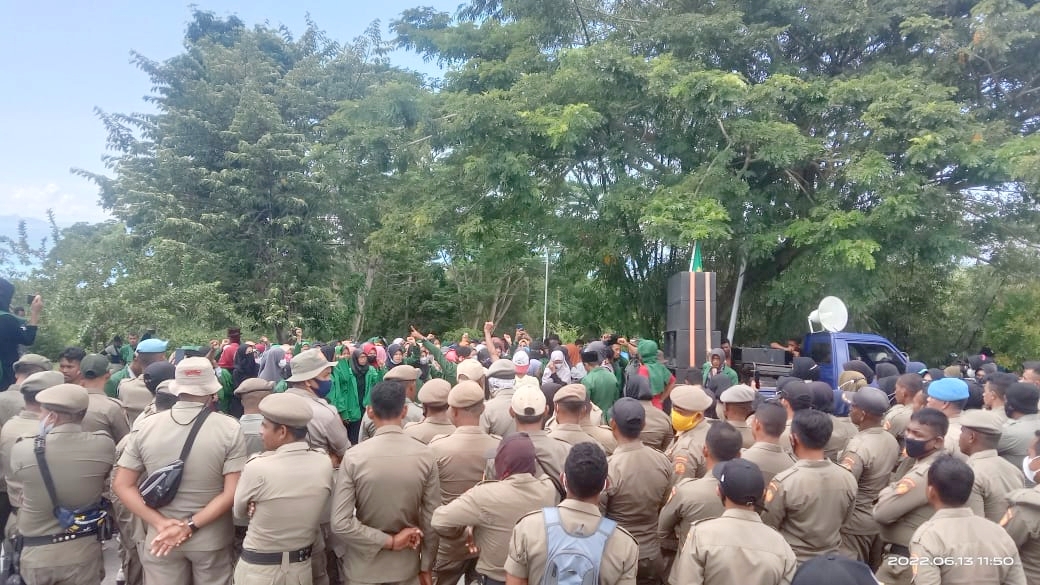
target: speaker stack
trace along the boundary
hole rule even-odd
[[[677,383],[689,383],[698,384],[702,382],[701,366],[706,362],[711,349],[721,346],[721,333],[718,329],[716,314],[716,274],[711,272],[683,272],[674,275],[669,279],[667,293],[667,307],[664,351],[668,366],[676,375]]]

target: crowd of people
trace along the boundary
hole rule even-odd
[[[562,344],[554,337],[536,341],[522,331],[496,337],[489,322],[483,338],[446,344],[414,329],[401,339],[309,343],[298,329],[292,344],[244,340],[237,329],[207,345],[173,348],[150,332],[92,353],[69,347],[56,359],[25,352],[11,363],[12,384],[0,394],[0,458],[6,557],[26,584],[99,584],[103,578],[102,542],[117,532],[123,580],[131,584],[418,583],[423,585],[556,583],[647,584],[1040,583],[1040,455],[1040,363],[1028,363],[1017,375],[987,366],[967,380],[962,369],[930,370],[922,364],[848,362],[832,388],[803,357],[768,400],[730,368],[728,347],[711,351],[698,380],[677,380],[661,361],[656,343],[607,334],[589,344]]]

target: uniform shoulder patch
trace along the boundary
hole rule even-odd
[[[778,483],[775,478],[770,481],[766,488],[764,498],[765,503],[771,503],[776,496],[776,494],[780,487]]]
[[[683,456],[676,456],[674,459],[674,470],[676,475],[684,475],[686,471],[687,458]]]
[[[896,495],[903,495],[909,492],[915,488],[916,484],[913,479],[907,478],[903,478],[896,484],[895,491]]]
[[[852,456],[846,455],[842,459],[839,465],[851,472],[855,464],[855,460]]]

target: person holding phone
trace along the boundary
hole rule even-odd
[[[41,295],[31,295],[31,299],[27,298],[30,308],[28,322],[12,314],[10,309],[15,290],[14,285],[5,279],[0,278],[0,391],[7,389],[15,380],[13,365],[19,358],[19,346],[30,346],[34,344],[43,303]]]

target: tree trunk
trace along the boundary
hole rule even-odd
[[[364,313],[368,297],[373,285],[376,272],[376,259],[370,256],[366,268],[364,286],[357,291],[355,300],[356,312],[352,329],[352,336],[354,340],[359,340],[364,322]]]

